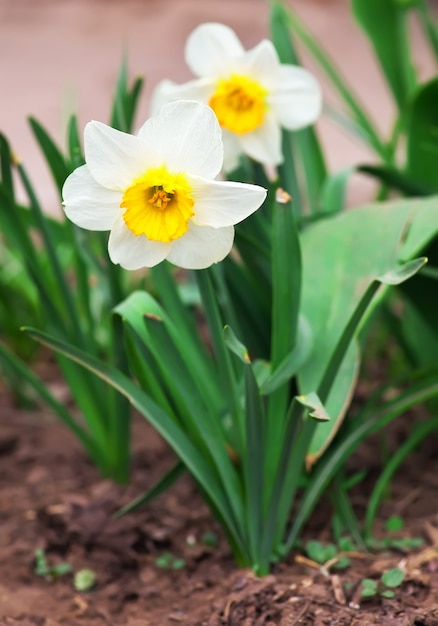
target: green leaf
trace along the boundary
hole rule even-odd
[[[310,327],[304,317],[300,315],[298,323],[298,334],[296,347],[285,357],[274,371],[269,370],[265,367],[263,372],[259,370],[263,379],[259,379],[262,394],[267,395],[276,390],[294,376],[301,368],[311,353],[313,347],[312,334]]]
[[[134,511],[143,506],[145,506],[174,484],[186,471],[184,466],[181,462],[177,462],[172,468],[163,475],[155,485],[146,492],[142,494],[118,510],[112,517],[116,519]]]
[[[407,173],[414,181],[430,190],[438,190],[437,174],[438,168],[438,113],[436,105],[438,97],[438,79],[437,77],[420,88],[413,101],[409,114],[407,126]]]
[[[267,573],[269,563],[263,561],[262,550],[263,500],[263,495],[265,480],[264,472],[265,432],[265,414],[256,380],[251,367],[245,367],[245,435],[246,449],[242,461],[247,505],[246,510],[248,529],[248,535],[250,539],[253,562],[257,565],[259,574]]]
[[[71,170],[64,156],[55,143],[48,134],[46,130],[42,126],[35,118],[30,117],[29,122],[33,132],[45,157],[54,180],[60,196],[62,187]]]
[[[309,202],[312,214],[318,210],[318,200],[321,188],[327,175],[327,170],[321,146],[314,128],[309,127],[293,133],[293,151],[296,156],[295,161],[303,166],[303,178],[306,183],[306,196]],[[284,18],[284,10],[279,4],[273,3],[271,7],[270,23],[273,42],[277,50],[281,63],[285,64],[300,65],[299,59],[286,22]]]
[[[389,84],[396,102],[402,111],[415,84],[415,76],[412,65],[408,43],[405,9],[392,0],[352,0],[353,13],[370,40],[377,58]]]
[[[236,525],[230,509],[230,503],[211,468],[181,428],[140,389],[128,378],[119,371],[70,345],[38,330],[27,328],[27,332],[37,341],[59,352],[88,370],[116,389],[129,400],[133,407],[143,415],[171,446],[205,492],[215,509],[220,512],[227,530],[238,546],[242,545],[240,533],[240,528]]]
[[[320,200],[321,211],[327,213],[337,213],[345,209],[347,185],[351,175],[355,172],[355,168],[349,167],[327,177],[322,188]]]
[[[406,278],[421,267],[425,260],[416,261],[409,265],[397,268],[404,261],[417,255],[438,232],[438,204],[435,198],[421,200],[393,202],[366,206],[313,223],[304,230],[301,239],[303,259],[303,288],[301,312],[309,322],[313,336],[313,351],[302,367],[298,375],[300,394],[304,395],[318,388],[325,370],[337,343],[351,315],[369,284],[379,277],[386,283],[395,283]],[[333,421],[318,425],[309,453],[312,457],[321,453],[334,433],[347,409],[355,383],[358,364],[357,347],[353,343],[349,349],[327,400],[321,399]],[[375,299],[368,311],[368,316],[380,299]]]
[[[14,193],[12,169],[13,158],[10,146],[5,136],[0,132],[0,180],[5,190],[12,199],[14,197]]]
[[[392,516],[386,521],[385,525],[385,529],[389,532],[399,531],[403,529],[405,525],[403,518],[399,516],[395,515],[396,516]]]
[[[224,326],[224,340],[229,349],[244,363],[248,365],[251,361],[246,346],[238,340],[234,332],[230,326]]]
[[[378,588],[377,582],[371,579],[363,579],[362,581],[361,596],[366,597],[371,597],[377,594],[377,586]]]
[[[301,41],[315,61],[346,105],[354,119],[354,123],[360,128],[360,132],[356,133],[375,149],[378,154],[384,158],[386,155],[386,148],[379,136],[379,134],[370,118],[364,110],[350,88],[345,82],[339,69],[332,61],[327,51],[320,47],[318,41],[314,38],[294,12],[289,9],[280,2],[276,1],[272,3],[272,10],[278,12],[280,17],[277,19],[282,19],[295,36]]]
[[[67,130],[68,142],[68,146],[71,165],[72,170],[84,164],[85,162],[82,151],[76,115],[72,115],[69,120]]]
[[[296,396],[296,400],[301,404],[310,410],[308,415],[318,421],[329,421],[330,417],[327,412],[324,406],[315,392],[312,392],[304,396]]]
[[[399,586],[403,581],[405,577],[404,571],[398,568],[388,569],[381,577],[381,580],[384,585],[388,587],[394,588]]]
[[[412,407],[436,397],[438,393],[437,372],[435,371],[426,375],[419,376],[415,383],[411,383],[408,389],[400,393],[396,398],[379,405],[373,397],[358,415],[354,416],[353,427],[347,430],[343,437],[329,449],[323,463],[317,465],[300,502],[300,506],[295,517],[286,542],[282,549],[282,553],[286,554],[291,550],[297,539],[305,522],[308,518],[329,483],[340,470],[358,447],[369,435],[383,428],[397,417]]]
[[[400,191],[407,196],[412,196],[417,197],[430,195],[430,189],[419,183],[410,175],[389,166],[358,165],[356,170],[361,173],[366,174],[378,180],[392,188]]]

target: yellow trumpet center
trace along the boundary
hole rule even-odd
[[[254,130],[263,124],[265,114],[267,107],[266,99],[268,91],[256,81],[241,75],[233,75],[228,78],[219,80],[216,87],[216,90],[209,100],[209,105],[214,111],[221,126],[230,131],[237,134],[244,134]]]
[[[123,216],[125,224],[136,236],[145,235],[148,239],[161,242],[169,242],[183,236],[188,228],[189,219],[194,215],[193,209],[194,201],[192,194],[192,189],[185,175],[180,173],[176,174],[170,173],[168,168],[164,165],[158,168],[151,169],[134,181],[132,185],[125,190],[120,207],[125,209]]]

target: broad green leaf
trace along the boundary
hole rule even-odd
[[[415,76],[412,65],[408,43],[406,24],[406,8],[392,0],[352,0],[352,9],[357,20],[371,41],[374,51],[388,82],[396,102],[402,111],[415,84]]]
[[[421,87],[412,104],[408,119],[407,134],[407,173],[419,186],[423,186],[427,189],[438,190],[438,112],[436,104],[438,100],[438,77]]]
[[[351,176],[355,171],[355,168],[349,167],[327,177],[323,186],[320,199],[321,211],[334,214],[339,212],[346,208],[345,205],[347,185]]]
[[[438,198],[432,198],[415,201],[403,201],[365,206],[310,225],[302,234],[303,276],[302,312],[312,328],[314,350],[298,374],[300,393],[304,395],[318,388],[326,368],[341,335],[357,304],[371,282],[392,270],[400,262],[413,257],[426,246],[438,231]],[[328,398],[324,403],[332,421],[318,426],[309,452],[311,456],[320,454],[332,434],[323,429],[337,428],[348,406],[355,382],[358,356],[354,343],[344,358],[343,363]],[[376,298],[369,311],[377,304]],[[418,269],[423,261],[419,265],[409,269]]]

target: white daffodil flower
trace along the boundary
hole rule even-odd
[[[186,269],[202,269],[222,260],[232,249],[234,234],[234,225],[246,218],[259,208],[266,196],[266,190],[256,185],[213,180],[221,170],[223,161],[223,147],[220,127],[212,109],[198,102],[186,101],[171,103],[162,107],[157,115],[147,120],[136,136],[124,133],[96,121],[90,122],[85,129],[85,165],[78,168],[67,179],[63,188],[63,203],[67,217],[81,228],[100,231],[110,230],[108,249],[112,262],[130,270],[153,266],[166,259],[174,264]]]
[[[296,130],[314,123],[320,114],[322,103],[321,91],[318,82],[310,73],[301,67],[281,64],[272,42],[264,40],[251,50],[246,52],[233,30],[223,24],[205,23],[196,28],[188,38],[185,51],[186,62],[198,79],[179,85],[167,80],[160,83],[153,94],[152,107],[155,111],[164,103],[179,99],[197,100],[208,104],[214,111],[222,128],[225,151],[224,167],[228,172],[237,165],[239,155],[243,153],[263,164],[273,166],[280,164],[283,159],[281,147],[281,128]]]

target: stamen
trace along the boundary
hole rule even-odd
[[[253,131],[263,124],[267,106],[266,102],[267,90],[257,82],[244,76],[238,75],[233,75],[227,79],[222,79],[218,82],[216,91],[210,99],[209,103],[210,107],[214,110],[221,126],[234,133],[238,134],[242,134]]]
[[[189,219],[194,215],[193,208],[194,204],[191,187],[184,174],[171,174],[165,165],[160,167],[150,170],[133,182],[131,186],[126,189],[120,207],[124,209],[123,218],[127,227],[137,236],[143,235],[152,241],[169,242],[180,237],[187,231]]]

